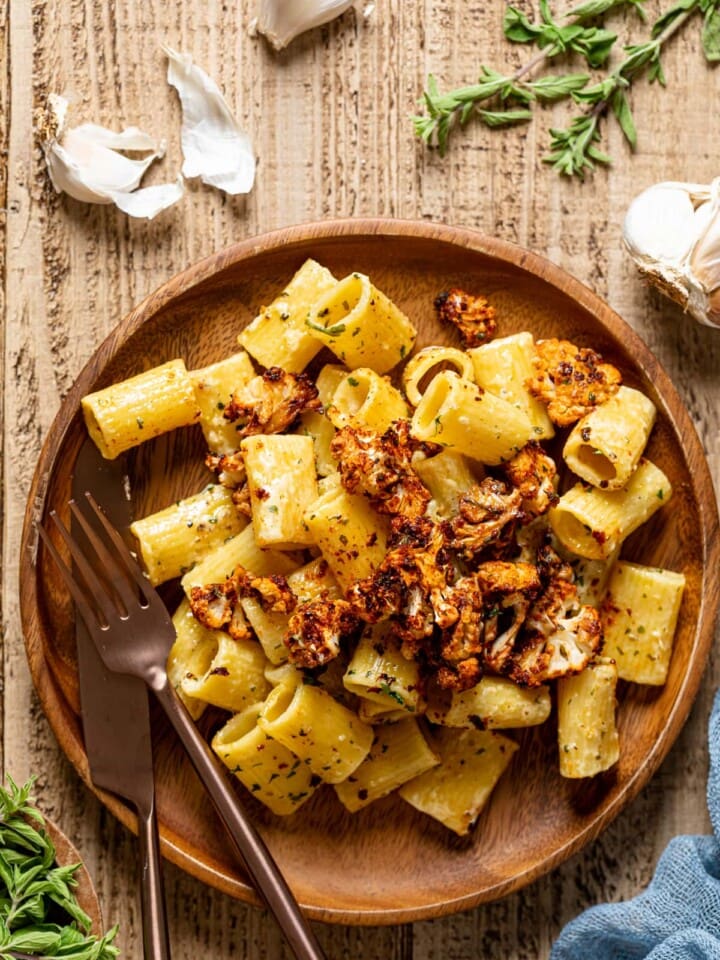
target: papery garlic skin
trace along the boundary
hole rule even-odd
[[[628,209],[623,227],[623,240],[641,274],[665,294],[678,303],[700,323],[710,326],[720,326],[720,177],[708,185],[673,182],[658,183],[637,196]]]
[[[66,131],[64,127],[69,104],[65,98],[52,93],[48,99],[47,112],[40,122],[43,149],[51,181],[57,192],[64,192],[78,201],[99,204],[114,204],[131,216],[151,219],[183,196],[183,181],[137,189],[148,167],[165,153],[165,142],[156,140],[136,127],[129,127],[119,133],[93,123],[86,123]],[[130,159],[118,151],[147,151],[147,156],[141,159]]]
[[[282,50],[298,35],[328,22],[340,16],[353,5],[354,0],[259,0],[258,14],[252,23],[252,33],[262,33],[276,50]]]
[[[239,127],[217,84],[201,69],[193,64],[191,57],[163,45],[163,51],[168,58],[167,82],[177,90],[182,106],[182,121],[181,138],[184,161],[181,173],[187,178],[200,177],[203,182],[233,195],[249,193],[254,183],[256,162],[250,138]]]

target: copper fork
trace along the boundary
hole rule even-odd
[[[78,579],[60,554],[44,528],[39,524],[40,535],[62,576],[108,670],[141,678],[157,698],[182,742],[195,769],[207,790],[254,885],[275,917],[282,932],[298,960],[324,960],[324,955],[307,921],[272,856],[229,784],[227,775],[204,740],[170,684],[164,665],[176,633],[166,607],[133,558],[118,531],[113,528],[90,493],[86,491],[83,504],[70,500],[70,510],[88,542],[84,545],[74,538],[54,510],[49,513],[73,559]]]

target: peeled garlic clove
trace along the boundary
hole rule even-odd
[[[720,286],[720,179],[709,186],[669,182],[656,184],[639,195],[628,209],[623,228],[623,239],[641,274],[662,292],[680,305],[698,321],[711,326],[719,325],[718,314],[720,295],[716,298],[712,296]]]
[[[353,5],[353,0],[260,0],[258,14],[252,25],[253,33],[262,33],[276,50],[282,50],[298,35],[332,20],[339,16]]]
[[[163,50],[168,58],[168,83],[176,88],[182,105],[182,121],[181,138],[184,161],[182,172],[185,177],[190,178],[199,176],[203,182],[233,195],[249,192],[253,186],[256,166],[255,157],[249,137],[242,131],[233,116],[217,84],[201,69],[193,64],[191,57],[163,45]]]
[[[51,181],[58,192],[64,192],[80,201],[101,204],[114,203],[132,216],[150,219],[183,196],[182,184],[174,183],[137,190],[142,177],[154,160],[164,155],[166,145],[135,127],[130,127],[118,133],[96,124],[87,123],[65,131],[68,102],[65,98],[52,94],[48,97],[47,112],[39,121],[43,149]],[[132,160],[119,151],[124,150],[148,152],[147,157]]]

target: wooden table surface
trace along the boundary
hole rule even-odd
[[[239,238],[310,219],[373,215],[428,219],[475,228],[542,252],[605,297],[659,356],[685,401],[704,444],[716,482],[720,474],[720,332],[701,327],[640,283],[621,245],[621,222],[630,198],[658,179],[708,182],[719,173],[720,129],[714,113],[720,75],[704,65],[696,22],[673,40],[664,59],[668,90],[640,83],[632,94],[640,141],[633,157],[614,126],[606,142],[616,164],[583,183],[562,180],[541,162],[549,125],[560,125],[568,107],[547,109],[531,127],[498,132],[471,125],[443,160],[415,142],[408,119],[430,70],[446,85],[473,82],[480,63],[518,66],[528,54],[502,40],[503,5],[497,0],[376,0],[303,37],[281,56],[247,34],[255,1],[131,0],[0,0],[0,311],[5,316],[3,417],[3,766],[17,781],[35,773],[37,802],[76,841],[95,879],[107,922],[120,922],[119,942],[126,957],[141,957],[134,839],[103,810],[61,754],[32,690],[20,630],[16,568],[25,498],[40,446],[64,393],[102,338],[135,303],[187,264]],[[659,854],[673,834],[710,830],[704,799],[707,759],[705,729],[720,664],[712,654],[696,705],[676,745],[655,778],[595,843],[547,876],[506,900],[452,917],[395,928],[317,928],[322,944],[334,960],[455,960],[545,957],[562,925],[590,904],[634,896],[648,882]],[[151,223],[129,219],[111,207],[84,205],[52,191],[33,129],[33,112],[53,90],[73,97],[73,118],[118,127],[133,124],[168,137],[168,155],[145,182],[171,180],[180,168],[179,105],[164,80],[163,42],[188,53],[217,80],[253,141],[259,161],[256,185],[250,196],[232,199],[193,181],[184,200]],[[185,960],[199,956],[261,960],[288,957],[270,918],[261,911],[230,900],[167,864],[166,883],[174,958]],[[619,33],[643,31],[632,12],[613,17]],[[653,16],[662,8],[648,0]]]

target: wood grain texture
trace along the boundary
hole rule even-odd
[[[447,85],[473,81],[480,62],[520,64],[522,52],[501,41],[502,4],[488,0],[386,0],[365,19],[361,2],[338,21],[300,39],[280,56],[245,34],[255,0],[228,3],[74,0],[0,0],[0,44],[8,36],[8,54],[0,68],[0,146],[8,145],[6,221],[0,221],[4,309],[3,637],[3,763],[17,779],[35,771],[41,805],[72,836],[92,869],[107,921],[119,921],[126,956],[140,956],[133,839],[96,803],[60,752],[33,694],[21,641],[16,570],[23,509],[33,465],[60,399],[106,332],[144,296],[183,267],[231,242],[263,231],[319,217],[381,215],[428,219],[474,227],[545,254],[588,284],[635,328],[663,364],[692,414],[717,483],[720,479],[720,439],[718,432],[720,336],[687,320],[675,307],[641,285],[620,244],[620,224],[628,202],[640,189],[662,178],[707,182],[719,172],[720,130],[708,116],[720,76],[704,67],[695,27],[674,38],[664,59],[669,89],[664,93],[641,83],[632,94],[640,142],[634,158],[615,131],[608,140],[616,164],[584,184],[563,182],[538,161],[547,144],[546,128],[567,116],[565,106],[546,110],[536,126],[494,134],[469,126],[444,161],[412,140],[407,119],[430,69]],[[362,930],[321,927],[318,933],[330,956],[370,960],[455,960],[545,957],[561,925],[590,903],[631,896],[643,888],[667,839],[679,832],[705,832],[706,723],[720,668],[713,654],[690,719],[665,763],[640,795],[590,848],[519,894],[460,915],[407,927]],[[190,185],[186,200],[152,223],[131,222],[110,207],[86,207],[51,191],[32,135],[32,111],[49,89],[74,95],[74,117],[120,126],[132,123],[167,134],[169,154],[147,179],[157,183],[174,175],[180,164],[177,101],[164,84],[161,40],[189,52],[216,77],[251,134],[260,160],[257,186],[248,199],[228,199],[199,184]],[[287,957],[267,916],[204,887],[171,866],[166,870],[174,955],[182,960],[199,955],[266,960]],[[613,20],[623,37],[639,31],[633,13]],[[668,5],[648,0],[650,15]]]

